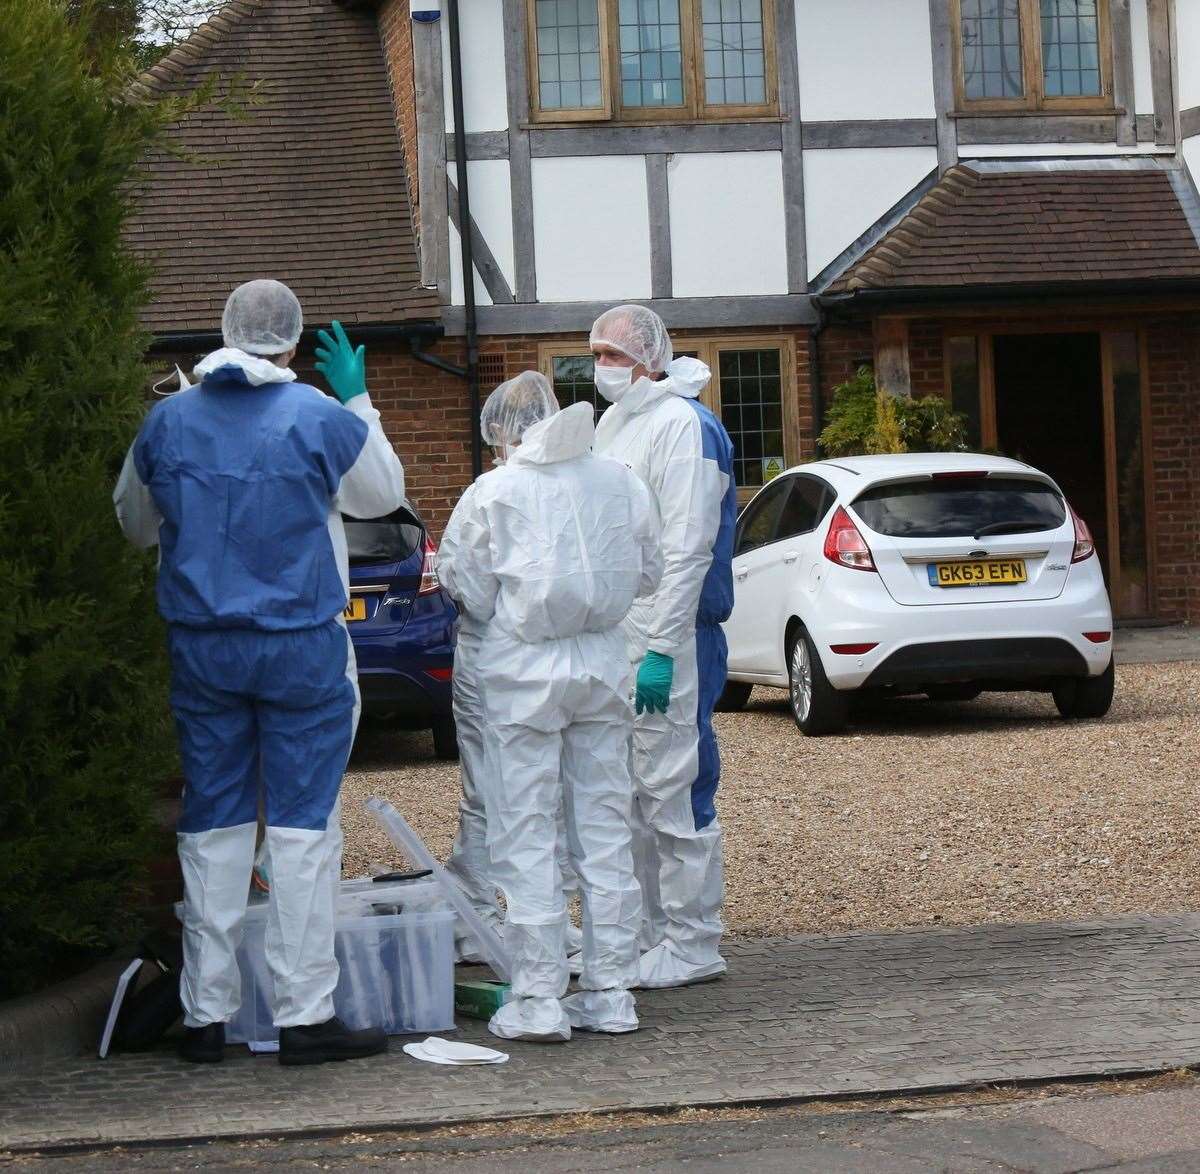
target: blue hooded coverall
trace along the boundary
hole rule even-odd
[[[158,608],[169,626],[171,697],[186,778],[177,840],[185,882],[183,1002],[187,1027],[228,1021],[240,1005],[241,986],[236,959],[255,848],[260,785],[264,794],[272,884],[265,952],[275,985],[274,1018],[278,1027],[321,1023],[333,1017],[335,902],[342,850],[337,797],[357,720],[358,698],[353,650],[342,616],[348,600],[348,559],[341,514],[376,518],[399,508],[404,498],[403,471],[366,394],[343,405],[265,359],[225,348],[196,367],[203,381],[155,405],[131,448],[114,498],[123,530],[139,546],[159,545]]]

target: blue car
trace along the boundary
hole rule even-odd
[[[401,509],[381,519],[363,520],[343,516],[350,563],[350,604],[344,612],[357,657],[359,683],[365,715],[384,715],[407,729],[431,729],[438,758],[457,758],[456,734],[451,708],[451,691],[456,615],[455,607],[440,585],[436,572],[436,549],[417,511],[407,501]]]

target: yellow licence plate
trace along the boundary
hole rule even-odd
[[[363,621],[367,619],[366,600],[360,597],[356,597],[351,599],[343,614],[346,621],[350,622]]]
[[[1026,562],[1022,559],[990,559],[933,563],[928,565],[929,584],[939,587],[982,587],[1025,583],[1027,579]]]

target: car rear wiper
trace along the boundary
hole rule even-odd
[[[1020,522],[1008,521],[992,523],[980,528],[974,535],[974,539],[979,539],[987,535],[1008,533],[1031,532],[1039,528],[1035,525],[1031,525],[1027,522]]]

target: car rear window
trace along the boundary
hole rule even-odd
[[[1067,518],[1062,495],[1043,482],[1017,477],[976,476],[879,485],[866,490],[852,505],[869,529],[884,536],[913,538],[982,537],[998,534],[1044,531],[1059,528]]]
[[[365,520],[343,516],[350,562],[356,564],[404,561],[411,556],[423,542],[424,530],[413,514],[404,507],[385,518]]]

